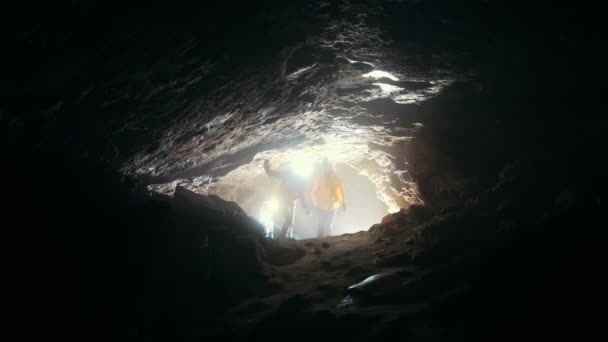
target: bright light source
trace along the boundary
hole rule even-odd
[[[274,220],[274,216],[278,208],[278,200],[274,199],[264,201],[260,210],[259,218],[259,222],[265,227],[266,236],[272,238],[273,236]]]
[[[394,81],[399,81],[399,79],[395,76],[385,71],[377,70],[375,70],[361,76],[366,78],[371,77],[377,80],[382,78],[386,78],[390,79]]]
[[[296,174],[300,177],[305,178],[307,178],[311,176],[314,170],[314,161],[310,158],[302,157],[300,157],[291,162],[292,168],[295,174]]]

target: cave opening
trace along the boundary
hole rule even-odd
[[[299,203],[292,210],[293,227],[289,236],[296,239],[304,239],[316,237],[317,222],[318,218],[311,196],[312,188],[321,175],[321,159],[329,155],[335,173],[342,182],[346,195],[346,210],[336,210],[333,220],[331,235],[339,235],[365,231],[375,224],[380,222],[385,215],[396,212],[414,203],[422,203],[414,191],[416,185],[410,178],[408,182],[395,171],[389,155],[382,151],[372,151],[363,143],[336,143],[329,147],[325,144],[316,144],[298,149],[283,149],[260,152],[250,161],[238,166],[224,175],[216,178],[205,176],[177,180],[169,183],[149,185],[149,189],[162,194],[172,195],[176,186],[182,186],[200,195],[215,195],[225,200],[234,202],[248,215],[254,218],[267,229],[267,236],[273,237],[286,219],[280,213],[278,200],[281,194],[281,180],[269,176],[264,172],[263,161],[268,160],[273,169],[291,176],[301,189],[306,208]],[[398,186],[407,186],[411,193],[409,198],[402,187],[401,193],[390,182],[397,182]]]
[[[346,192],[347,210],[336,210],[330,235],[339,235],[361,231],[365,231],[374,224],[379,222],[388,212],[387,205],[378,198],[374,184],[365,176],[357,173],[355,169],[342,162],[335,166],[335,173],[342,180]],[[241,188],[237,190],[234,200],[248,215],[253,217],[272,230],[274,236],[283,223],[283,218],[278,211],[277,194],[280,190],[279,181],[260,175],[251,179],[243,179]],[[301,182],[304,189],[304,199],[310,209],[308,212],[300,205],[295,206],[295,212],[293,216],[293,225],[290,236],[296,239],[315,238],[317,233],[318,218],[312,205],[311,194],[311,188],[319,172],[311,170],[309,174],[303,175]],[[222,191],[222,186],[218,185],[210,194],[226,197],[227,193]],[[283,168],[291,166],[283,165]]]

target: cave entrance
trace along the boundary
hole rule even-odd
[[[374,224],[380,221],[388,212],[387,205],[378,198],[374,184],[366,176],[358,174],[355,169],[343,163],[337,163],[335,167],[335,172],[342,181],[345,189],[347,201],[347,210],[337,210],[334,217],[331,235],[339,235],[366,231]],[[278,232],[285,218],[276,214],[280,206],[273,197],[272,193],[276,190],[275,186],[263,184],[257,191],[256,197],[261,198],[255,205],[240,204],[250,216],[254,217],[266,227],[270,229],[274,228],[274,232]],[[313,208],[311,215],[307,215],[306,211],[298,206],[295,210],[293,230],[291,236],[296,239],[316,238],[318,223],[318,218]],[[310,191],[314,182],[314,177],[302,178],[306,188],[305,195],[308,205],[312,207]]]
[[[286,217],[280,213],[280,205],[276,196],[280,191],[280,181],[265,174],[259,159],[241,170],[236,170],[208,188],[206,193],[217,195],[225,199],[234,201],[250,216],[256,219],[267,228],[274,227],[274,231],[278,232]],[[346,163],[337,162],[334,166],[335,172],[342,181],[346,192],[347,210],[338,210],[335,215],[331,235],[338,235],[366,231],[374,224],[378,222],[389,212],[389,208],[378,196],[378,189],[368,176],[362,174]],[[309,216],[304,209],[298,206],[295,210],[292,238],[303,239],[316,237],[318,224],[318,218],[314,209]],[[312,210],[311,191],[320,169],[314,165],[312,170],[304,172],[300,175],[306,201]],[[284,170],[294,166],[293,162],[272,166],[278,170]]]
[[[205,175],[187,179],[178,179],[170,183],[151,185],[150,189],[170,196],[177,184],[201,195],[216,195],[225,200],[234,201],[250,216],[258,220],[270,232],[278,233],[287,216],[282,208],[290,204],[280,203],[281,180],[266,174],[263,165],[265,160],[269,161],[272,169],[284,173],[295,173],[303,190],[307,204],[312,210],[311,191],[321,172],[321,160],[326,157],[333,163],[335,172],[345,186],[347,211],[338,210],[334,218],[331,235],[338,235],[366,231],[373,225],[381,221],[386,214],[396,212],[418,202],[415,184],[404,168],[404,163],[383,149],[376,148],[361,137],[340,137],[324,136],[321,143],[317,142],[296,147],[271,149],[258,152],[249,160],[243,160],[241,165],[234,167],[235,160],[224,161],[232,170],[217,177]],[[301,207],[296,207],[294,221],[293,238],[302,239],[317,237],[318,217],[313,209],[309,217]],[[225,165],[218,162],[218,168],[222,169]]]

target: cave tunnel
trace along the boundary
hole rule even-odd
[[[598,298],[602,292],[599,235],[605,217],[603,198],[606,171],[601,160],[605,130],[599,56],[593,50],[599,11],[577,5],[505,3],[497,1],[417,1],[361,0],[232,2],[160,5],[115,4],[93,0],[36,4],[14,3],[1,9],[2,36],[6,49],[0,57],[0,118],[5,196],[3,229],[9,249],[7,283],[15,289],[15,317],[24,318],[21,332],[77,340],[370,340],[455,341],[587,339],[601,331]],[[326,157],[343,187],[346,201],[323,213],[313,191],[323,178]],[[286,200],[284,181],[266,172],[264,163],[296,184],[301,201]],[[319,222],[331,213],[330,236],[317,237]],[[277,236],[284,221],[292,221],[286,237]]]

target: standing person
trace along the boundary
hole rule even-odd
[[[335,173],[332,165],[327,158],[324,158],[322,164],[322,172],[315,184],[312,193],[312,202],[316,210],[318,221],[318,226],[317,237],[330,236],[336,210],[340,208],[346,211],[346,201],[344,187],[341,180]]]
[[[297,202],[308,214],[310,213],[307,204],[303,195],[303,185],[300,179],[290,172],[279,172],[281,171],[271,169],[268,160],[264,160],[264,170],[269,176],[280,179],[281,183],[279,193],[277,194],[278,206],[277,210],[279,211],[284,220],[281,230],[277,236],[277,238],[286,238],[288,230],[293,229],[294,212]]]

